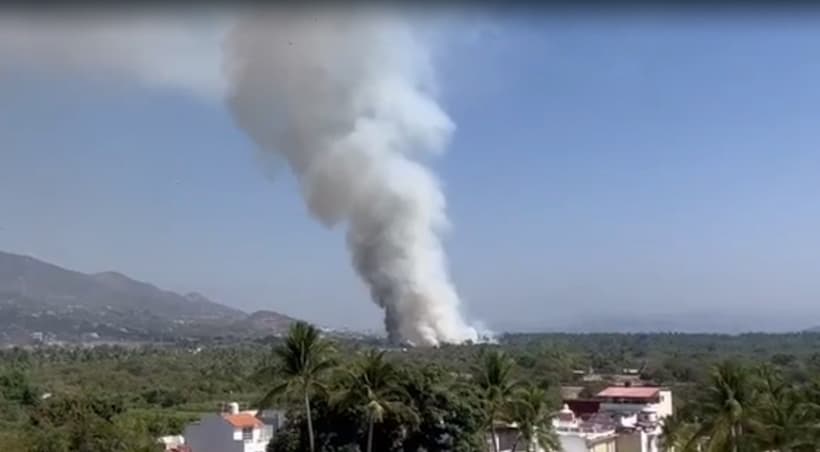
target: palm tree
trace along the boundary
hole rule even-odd
[[[517,424],[519,433],[512,447],[512,452],[516,451],[519,441],[523,440],[527,446],[527,451],[535,450],[536,445],[545,450],[560,450],[560,444],[554,431],[552,421],[554,414],[550,408],[550,399],[544,390],[533,386],[529,386],[519,391],[511,405],[509,420]]]
[[[413,416],[409,408],[402,403],[401,390],[397,380],[398,374],[392,363],[385,359],[385,352],[381,351],[369,350],[359,361],[353,364],[352,369],[348,370],[347,378],[344,382],[345,391],[340,395],[340,404],[350,406],[358,406],[364,409],[367,426],[367,435],[366,452],[372,452],[374,431],[375,425],[383,421],[385,414],[389,412]]]
[[[496,435],[495,423],[508,407],[510,402],[519,383],[513,379],[514,361],[500,350],[493,350],[484,354],[480,365],[475,371],[474,379],[480,389],[485,408],[485,422],[489,424],[489,429],[492,436],[492,447],[495,452],[499,452],[499,447]]]
[[[661,450],[680,452],[700,451],[699,444],[690,443],[698,429],[697,424],[687,421],[680,413],[676,413],[671,416],[667,417],[663,420],[660,442]]]
[[[752,425],[753,431],[758,448],[762,450],[774,450],[785,452],[810,447],[814,444],[818,430],[817,423],[812,414],[812,404],[798,393],[795,388],[785,383],[779,373],[769,366],[762,366],[758,372],[760,390],[759,407]]]
[[[699,429],[688,443],[687,447],[691,447],[700,440],[705,440],[709,450],[732,452],[739,452],[747,449],[749,435],[745,434],[751,423],[752,416],[754,412],[757,396],[748,372],[745,368],[731,361],[726,361],[716,366],[711,374],[710,383],[699,410],[702,417]]]
[[[336,362],[331,358],[332,349],[331,344],[322,338],[318,328],[304,322],[297,322],[290,327],[288,335],[283,345],[273,350],[281,366],[276,369],[285,377],[285,381],[271,389],[258,404],[262,407],[270,406],[275,399],[283,395],[300,398],[304,404],[308,432],[309,448],[310,452],[315,452],[315,440],[311,415],[310,396],[316,391],[325,389],[321,379],[322,375],[334,366]]]

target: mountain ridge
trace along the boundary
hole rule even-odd
[[[134,279],[120,272],[112,271],[85,273],[70,269],[29,256],[0,251],[0,343],[9,342],[15,343],[32,336],[49,335],[59,341],[80,341],[85,337],[98,337],[116,340],[149,340],[153,337],[219,335],[278,334],[295,319],[272,311],[256,315],[216,302],[197,292],[182,294],[160,288],[150,283]],[[253,321],[259,317],[266,318],[264,322]]]

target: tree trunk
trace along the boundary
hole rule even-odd
[[[304,396],[305,405],[306,413],[306,418],[308,430],[309,448],[310,452],[315,452],[315,444],[313,427],[312,422],[311,411],[309,397],[307,391],[305,391]]]
[[[499,452],[499,447],[498,440],[494,423],[492,423],[491,426],[491,438],[493,449],[494,452]]]
[[[372,452],[373,434],[374,427],[374,423],[372,419],[368,421],[368,433],[367,446],[366,451],[368,452]]]
[[[732,425],[730,429],[730,432],[732,452],[738,452],[737,435],[736,426]]]
[[[517,446],[521,438],[521,435],[519,434],[514,442],[512,446],[511,452],[516,452],[517,448]]]

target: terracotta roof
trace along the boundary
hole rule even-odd
[[[243,413],[238,414],[231,414],[223,415],[223,418],[235,428],[259,428],[263,427],[263,423],[255,417],[249,414]]]
[[[644,399],[656,398],[660,389],[656,387],[616,387],[609,387],[598,393],[596,397],[607,398],[621,398]]]

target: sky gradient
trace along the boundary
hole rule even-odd
[[[719,319],[736,329],[787,329],[820,325],[820,29],[809,18],[784,15],[626,17],[610,15],[553,16],[545,12],[526,16],[458,13],[430,28],[443,105],[458,127],[448,153],[430,162],[444,185],[453,228],[446,240],[453,277],[472,317],[497,330],[569,328],[605,318],[643,317],[668,318]],[[172,290],[197,290],[216,300],[248,310],[270,309],[330,326],[380,329],[381,316],[351,269],[341,228],[329,231],[308,217],[292,177],[280,162],[259,160],[249,139],[236,128],[228,111],[211,92],[220,90],[218,79],[201,71],[218,71],[219,40],[177,39],[178,48],[141,40],[137,34],[123,38],[140,49],[167,48],[160,57],[145,56],[137,77],[129,59],[115,61],[108,71],[84,64],[38,65],[33,56],[0,46],[4,64],[0,71],[0,247],[83,271],[116,270]],[[151,79],[151,66],[166,75]],[[195,57],[175,59],[173,51]],[[220,35],[206,26],[207,36]]]

